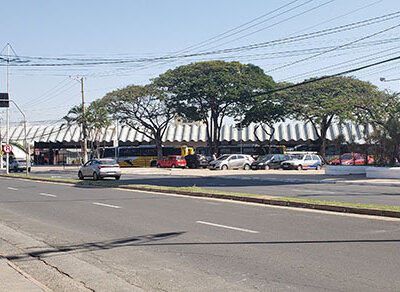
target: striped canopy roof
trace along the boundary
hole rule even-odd
[[[39,126],[27,126],[27,136],[29,142],[37,142],[72,143],[81,141],[82,137],[81,129],[77,126],[57,125],[43,125]],[[274,125],[275,132],[271,140],[277,143],[295,143],[312,142],[318,140],[318,136],[311,124],[297,121],[278,123]],[[163,138],[163,142],[179,143],[200,142],[207,142],[206,125],[170,125],[167,130]],[[267,141],[269,137],[262,128],[251,125],[240,130],[233,125],[223,125],[221,135],[221,141],[226,141],[250,143],[257,141],[256,135],[262,141]],[[150,139],[141,133],[127,126],[118,126],[118,134],[116,128],[112,126],[99,132],[94,139],[103,142],[111,142],[116,139],[122,142],[130,142],[135,143],[150,142]],[[329,129],[327,135],[328,140],[334,140],[339,134],[343,134],[347,141],[353,141],[360,144],[365,143],[364,130],[364,126],[351,123],[345,123],[341,125],[333,124]],[[22,126],[10,127],[10,142],[16,142],[23,143],[25,137],[23,125]],[[7,130],[3,127],[2,132],[3,140],[5,140]],[[372,127],[368,126],[367,132],[372,134]],[[263,127],[269,132],[271,129],[267,126]]]

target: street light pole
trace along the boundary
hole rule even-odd
[[[19,107],[14,101],[10,99],[9,101],[13,103],[22,115],[23,116],[24,126],[25,143],[26,157],[26,175],[29,176],[30,155],[30,146],[28,142],[27,136],[27,132],[26,117],[22,110]],[[7,172],[8,174],[8,170],[7,168]],[[8,165],[7,166],[8,168]]]
[[[83,159],[84,159],[83,163],[85,163],[88,161],[87,140],[87,131],[85,123],[84,123],[82,128],[83,134],[83,148],[84,154]],[[80,79],[81,86],[82,104],[82,114],[85,115],[85,107],[84,88],[84,79],[82,76]],[[86,119],[86,117],[83,118]]]

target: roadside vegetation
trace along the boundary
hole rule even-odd
[[[319,140],[321,156],[325,159],[328,129],[334,123],[342,123],[351,121],[364,125],[371,125],[374,131],[363,133],[369,145],[374,145],[373,154],[379,164],[392,165],[400,160],[400,94],[380,91],[373,84],[350,77],[311,78],[303,84],[294,85],[285,82],[276,84],[271,76],[265,74],[261,68],[251,64],[242,64],[238,62],[209,61],[188,64],[167,71],[156,78],[146,86],[132,85],[111,92],[91,104],[83,114],[80,106],[73,107],[65,118],[67,123],[81,125],[93,148],[98,149],[99,129],[109,126],[112,120],[129,126],[145,136],[157,146],[159,159],[162,155],[161,140],[169,124],[177,117],[193,122],[206,124],[208,146],[211,154],[217,152],[223,123],[228,117],[234,119],[239,127],[256,124],[256,131],[259,127],[270,137],[274,135],[273,123],[287,119],[294,119],[311,123]]]

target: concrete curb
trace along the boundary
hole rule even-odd
[[[310,183],[333,184],[338,184],[359,185],[382,186],[387,186],[400,187],[400,181],[399,183],[393,182],[388,183],[384,182],[381,183],[373,182],[347,181],[343,180],[324,180],[302,179],[298,179],[292,178],[294,179],[276,178],[254,177],[249,177],[227,176],[213,176],[218,178],[227,179],[250,180],[264,181],[273,182],[299,183]]]
[[[352,207],[342,206],[331,204],[319,204],[304,202],[289,201],[270,197],[266,198],[252,197],[238,196],[226,194],[199,192],[195,192],[180,190],[173,190],[154,188],[150,187],[148,188],[135,186],[119,185],[113,185],[97,184],[93,182],[87,183],[83,181],[76,183],[54,179],[50,180],[40,179],[42,178],[18,177],[12,177],[15,178],[29,180],[76,185],[109,188],[116,188],[134,190],[163,193],[172,194],[176,194],[195,197],[202,197],[215,198],[229,200],[246,202],[278,206],[290,207],[311,209],[344,213],[348,213],[365,215],[389,217],[400,218],[400,211],[395,211],[375,209]],[[0,175],[3,177],[8,177],[5,175]]]

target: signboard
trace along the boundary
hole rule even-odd
[[[9,108],[9,97],[8,93],[0,93],[0,108]]]
[[[6,153],[11,153],[13,148],[11,144],[7,144],[3,146],[3,151]]]

